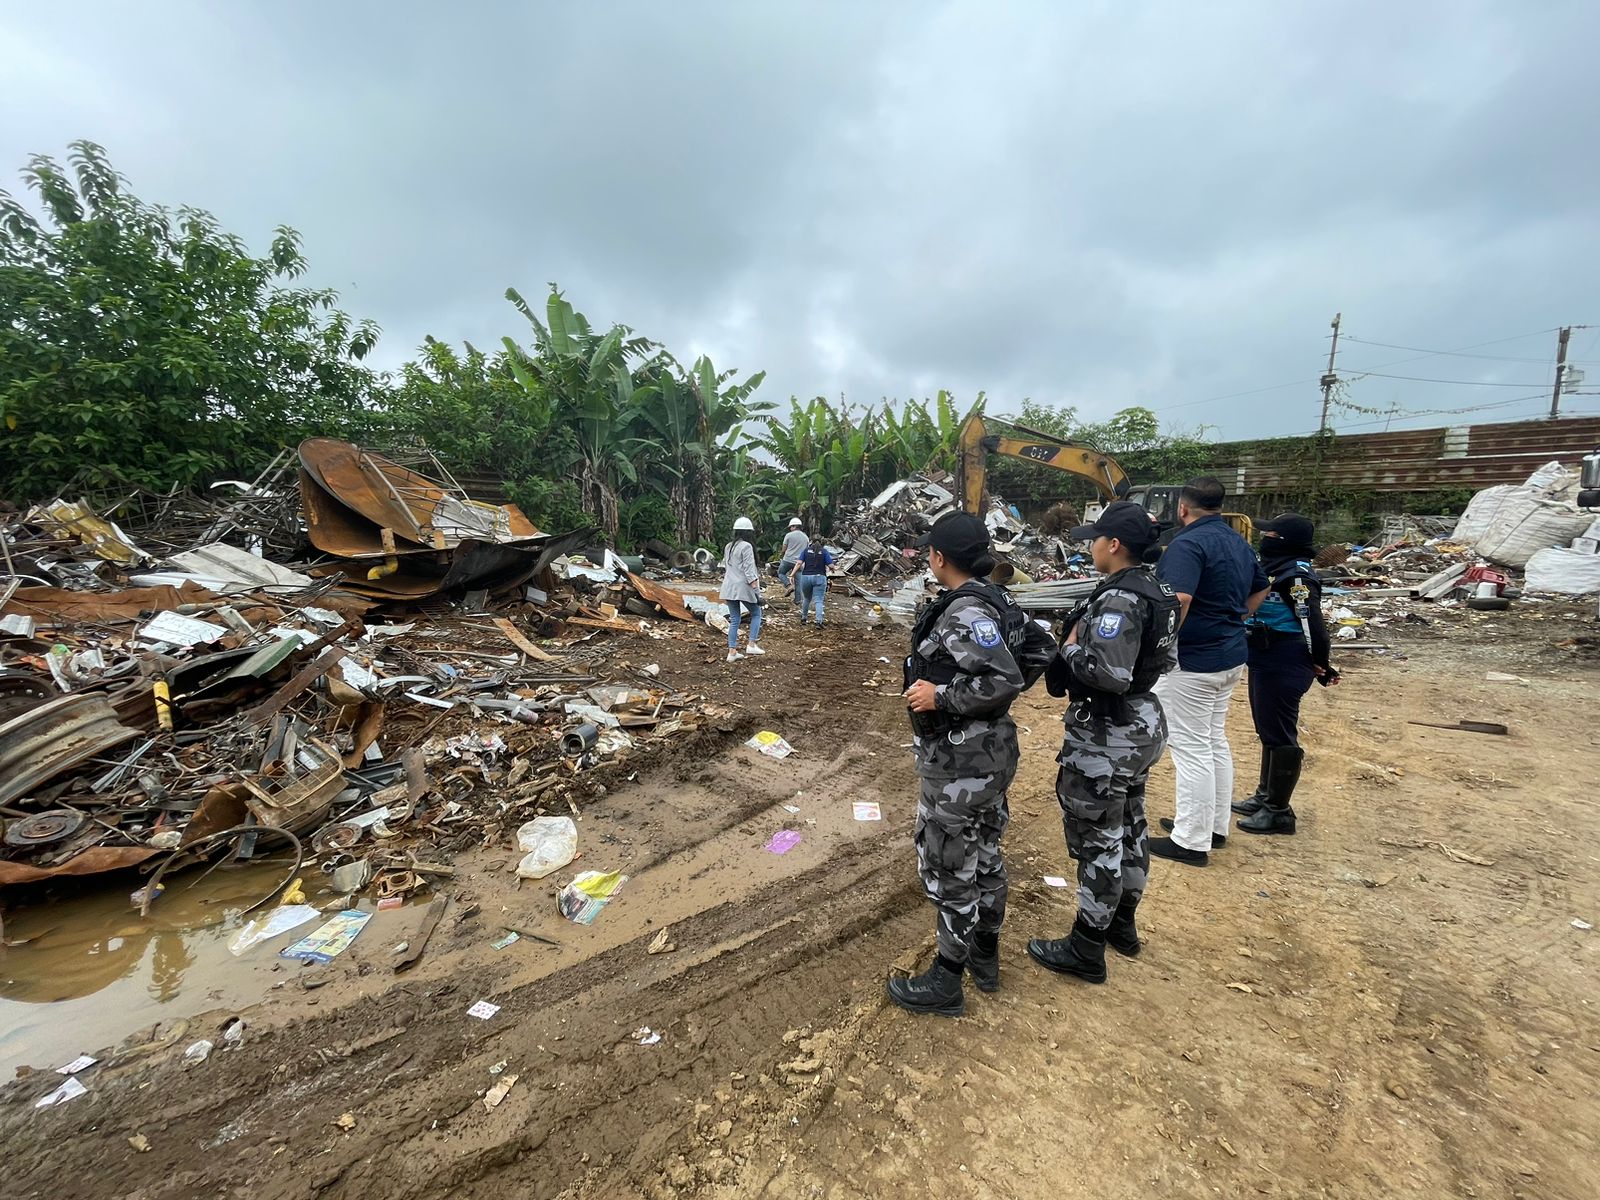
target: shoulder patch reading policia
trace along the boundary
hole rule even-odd
[[[1123,615],[1116,613],[1105,613],[1100,616],[1096,628],[1097,635],[1103,639],[1113,639],[1118,635],[1123,623]]]
[[[978,644],[987,648],[991,648],[999,644],[1002,639],[998,625],[993,619],[981,618],[973,622],[972,627],[973,635]]]

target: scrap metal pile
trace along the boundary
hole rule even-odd
[[[856,595],[872,598],[882,597],[886,585],[897,585],[885,606],[893,618],[905,623],[926,591],[928,578],[921,568],[917,540],[940,517],[960,507],[951,476],[942,472],[932,472],[897,481],[874,497],[840,510],[832,538],[842,550],[833,573]],[[992,497],[984,517],[1000,565],[991,578],[1008,585],[1024,607],[1053,608],[1088,590],[1080,583],[1093,574],[1092,564],[1080,548],[1060,536],[1077,521],[1054,521],[1050,535],[1024,523],[1015,509]]]
[[[141,897],[148,908],[166,871],[204,859],[291,855],[285,885],[305,866],[321,867],[343,892],[369,891],[394,903],[451,875],[448,853],[489,839],[551,807],[570,808],[596,788],[594,768],[696,727],[710,707],[661,685],[656,668],[617,661],[597,639],[606,631],[652,632],[652,620],[695,620],[680,593],[640,577],[607,550],[581,554],[588,531],[556,537],[537,531],[515,507],[472,502],[456,486],[347,443],[316,438],[300,446],[293,483],[283,462],[241,492],[248,504],[138,495],[111,520],[77,498],[0,516],[0,843],[0,887],[143,865],[151,878]],[[147,523],[164,511],[197,540],[182,546]],[[297,528],[286,528],[285,510],[304,515]]]

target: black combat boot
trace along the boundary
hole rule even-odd
[[[983,992],[992,993],[998,990],[1000,982],[1000,970],[998,945],[999,931],[975,930],[967,964],[967,970],[976,986]]]
[[[1142,945],[1135,924],[1135,912],[1141,896],[1123,895],[1105,934],[1106,942],[1116,951],[1128,957],[1138,956]]]
[[[912,1012],[958,1017],[964,1013],[964,998],[962,986],[962,965],[949,962],[941,957],[937,957],[928,971],[921,975],[912,977],[892,976],[887,980],[887,990],[890,997],[897,1005]]]
[[[1027,948],[1029,956],[1048,969],[1059,973],[1071,975],[1092,983],[1104,983],[1107,977],[1105,962],[1106,931],[1094,929],[1079,914],[1069,937],[1052,940],[1030,939]]]
[[[1259,811],[1265,804],[1267,798],[1271,751],[1264,745],[1261,749],[1260,764],[1260,777],[1255,792],[1244,800],[1232,804],[1231,808],[1236,813],[1252,815]]]
[[[1269,775],[1269,791],[1264,807],[1254,815],[1239,822],[1238,829],[1253,834],[1294,834],[1296,830],[1296,817],[1290,801],[1298,782],[1304,758],[1304,750],[1298,746],[1274,747]]]

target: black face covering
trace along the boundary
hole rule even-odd
[[[1264,568],[1270,573],[1295,561],[1312,559],[1318,551],[1312,543],[1292,540],[1281,536],[1263,536],[1261,543],[1261,557]]]

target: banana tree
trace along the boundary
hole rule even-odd
[[[618,528],[619,484],[635,482],[634,447],[623,415],[634,409],[635,380],[629,363],[650,354],[656,347],[647,339],[632,336],[627,326],[614,325],[604,334],[597,334],[553,284],[543,323],[514,287],[505,293],[534,329],[535,352],[529,355],[510,338],[504,338],[508,366],[522,388],[547,395],[557,422],[573,430],[575,450],[570,461],[551,463],[552,470],[574,474],[583,510],[605,533],[614,538]]]

